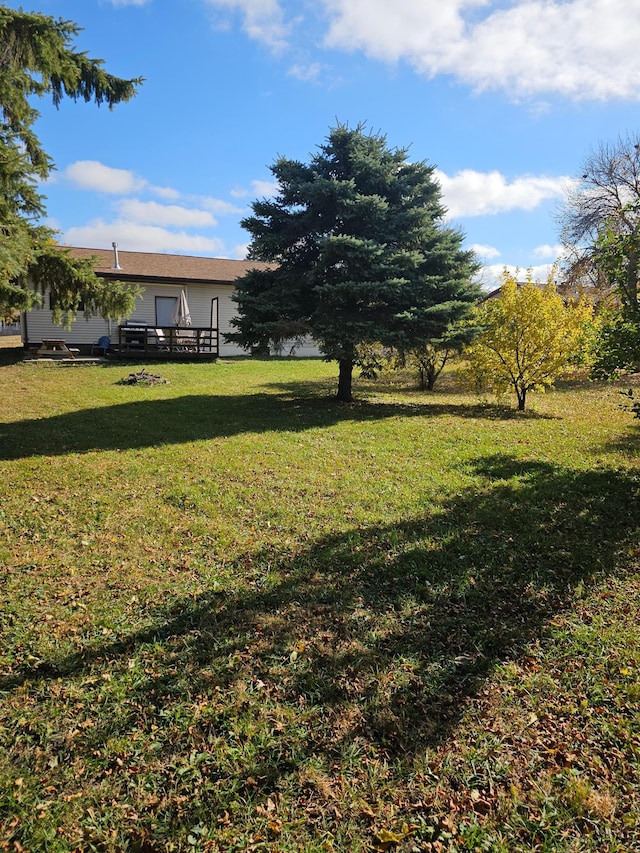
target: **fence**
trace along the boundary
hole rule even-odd
[[[21,332],[21,325],[19,321],[12,323],[5,323],[4,321],[0,321],[0,336],[20,336]]]

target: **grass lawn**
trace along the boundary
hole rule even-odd
[[[616,387],[584,383],[531,398],[528,412],[462,395],[451,384],[430,395],[388,383],[356,382],[357,403],[335,404],[336,367],[316,361],[222,361],[214,365],[146,365],[171,383],[146,387],[117,385],[132,368],[121,365],[67,367],[17,363],[7,356],[0,366],[5,401],[0,412],[0,585],[0,851],[65,851],[269,851],[273,853],[336,851],[640,851],[640,513],[638,463],[639,422],[622,409]]]

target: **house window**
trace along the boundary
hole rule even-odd
[[[164,297],[156,296],[155,299],[156,326],[161,327],[168,327],[177,325],[172,319],[175,315],[178,302],[178,297]]]

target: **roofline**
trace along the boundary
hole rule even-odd
[[[154,252],[131,249],[123,249],[118,246],[118,255],[123,254],[146,255],[150,257],[161,257],[163,256],[177,258],[188,258],[204,260],[213,260],[247,262],[246,259],[230,258],[207,255],[196,255],[188,253],[170,252],[166,252],[158,251]],[[113,249],[110,247],[82,246],[58,243],[56,247],[64,251],[72,251],[77,250],[85,252],[107,253],[113,258]]]
[[[115,270],[108,271],[95,270],[95,275],[101,278],[113,281],[126,281],[165,282],[172,282],[190,284],[214,284],[234,286],[234,282],[227,279],[214,279],[185,277],[150,275],[130,273],[123,270]]]

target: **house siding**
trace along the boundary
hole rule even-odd
[[[137,300],[134,310],[126,321],[156,327],[156,296],[179,296],[181,291],[185,291],[193,326],[207,327],[211,326],[211,306],[213,298],[218,300],[219,355],[225,357],[247,355],[247,351],[234,344],[225,342],[224,334],[233,331],[232,320],[237,314],[237,307],[232,298],[235,289],[234,280],[253,267],[253,262],[148,253],[120,252],[121,271],[116,272],[111,251],[76,248],[70,248],[71,254],[78,257],[95,259],[96,274],[108,280],[115,278],[143,287],[142,299]],[[42,307],[33,309],[25,314],[22,326],[24,346],[37,347],[44,339],[61,338],[70,346],[86,349],[106,334],[117,345],[119,323],[96,317],[88,319],[80,312],[70,329],[54,324],[49,304],[49,293],[45,292]],[[294,342],[288,342],[274,355],[319,356],[319,350],[310,338],[292,349]]]
[[[39,345],[43,339],[59,338],[63,339],[72,346],[86,346],[96,342],[101,336],[106,335],[113,337],[112,329],[117,330],[116,324],[97,317],[86,319],[81,312],[69,330],[53,323],[52,312],[49,308],[49,293],[45,292],[43,303],[43,307],[37,307],[28,312],[26,323],[22,323],[23,333],[23,342],[25,346]]]
[[[271,347],[270,351],[272,355],[285,357],[289,356],[293,356],[301,358],[312,357],[319,357],[320,353],[317,345],[311,337],[306,337],[299,341],[292,339],[283,341],[281,347],[277,350]]]
[[[145,282],[142,300],[137,300],[135,309],[126,320],[152,326],[156,325],[155,296],[179,296],[182,289],[186,293],[193,326],[209,326],[211,318],[211,303],[213,298],[218,298],[219,352],[221,356],[231,356],[246,355],[246,351],[236,345],[224,343],[224,333],[232,331],[231,320],[236,314],[235,305],[232,301],[233,285],[192,283],[183,285],[167,284],[160,282]],[[26,327],[28,339],[23,339],[23,343],[28,346],[39,345],[44,338],[62,338],[71,346],[87,347],[97,342],[101,336],[108,335],[117,344],[119,324],[115,321],[107,321],[99,317],[85,318],[81,312],[69,330],[53,323],[52,312],[49,308],[49,295],[46,291],[43,301],[43,307],[29,311]]]

